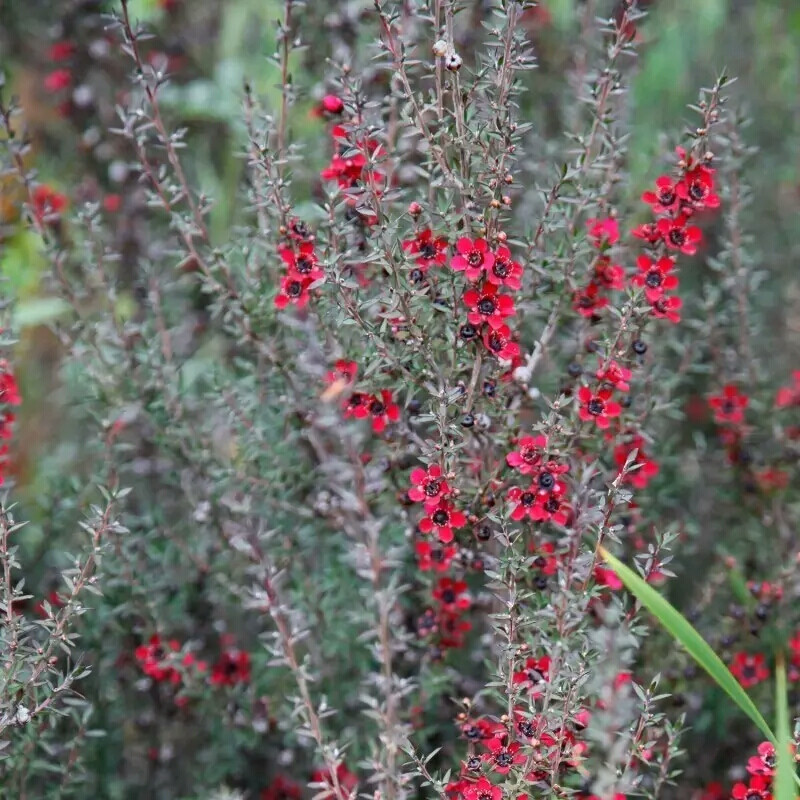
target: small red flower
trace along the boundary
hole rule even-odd
[[[687,255],[692,255],[696,253],[698,244],[702,241],[702,232],[698,227],[687,225],[687,216],[682,214],[675,218],[663,218],[658,221],[657,226],[668,248],[675,249]]]
[[[292,274],[288,274],[281,279],[280,288],[274,299],[274,305],[279,309],[283,309],[292,304],[301,309],[306,306],[310,298],[310,287],[313,282],[312,278],[302,278]]]
[[[720,198],[713,191],[713,169],[699,165],[686,172],[683,179],[676,187],[676,192],[679,198],[696,210],[709,209],[717,209],[720,204]]]
[[[741,782],[735,784],[731,793],[734,800],[772,800],[772,795],[769,790],[771,782],[767,777],[761,775],[757,775],[750,778],[749,785]]]
[[[473,240],[467,237],[461,237],[456,244],[456,254],[451,260],[451,268],[456,271],[464,271],[468,280],[474,281],[479,279],[483,269],[490,270],[494,264],[495,258],[484,238]]]
[[[507,325],[502,325],[496,328],[488,327],[484,333],[483,338],[484,345],[497,358],[504,361],[511,361],[520,355],[520,345],[511,338],[513,334]]]
[[[424,272],[432,265],[442,265],[446,263],[447,257],[448,240],[444,237],[434,237],[430,229],[425,229],[416,234],[415,238],[403,242],[403,250],[413,256],[417,256],[415,260],[418,267]]]
[[[619,239],[619,230],[617,220],[611,217],[601,219],[591,219],[587,220],[587,225],[588,233],[595,247],[599,249],[615,244]]]
[[[432,543],[428,541],[418,541],[415,546],[415,550],[418,561],[418,566],[421,571],[430,571],[443,572],[448,570],[457,552],[457,547],[454,545],[442,545],[438,543]]]
[[[15,406],[20,405],[21,399],[17,382],[15,377],[8,363],[5,359],[0,359],[0,403]]]
[[[137,647],[134,654],[144,673],[157,682],[168,682],[174,684],[180,683],[181,678],[179,671],[175,668],[176,660],[175,654],[180,651],[180,643],[176,640],[162,641],[158,634],[152,636],[147,644]]]
[[[622,392],[628,392],[630,389],[629,381],[631,377],[631,370],[623,367],[613,360],[609,360],[605,362],[601,360],[599,368],[595,374],[598,381]]]
[[[33,191],[33,212],[37,220],[42,223],[49,223],[56,220],[67,207],[67,200],[66,196],[56,191],[46,184],[40,184]]]
[[[576,291],[573,298],[573,308],[583,316],[590,319],[596,316],[600,310],[608,306],[609,302],[608,298],[601,294],[600,286],[596,282],[591,282],[584,288]]]
[[[540,465],[548,444],[546,436],[542,435],[533,436],[522,437],[517,443],[517,449],[506,456],[506,461],[508,465],[518,470],[523,474],[531,474],[538,471]]]
[[[749,402],[749,398],[734,385],[730,384],[724,386],[720,394],[709,397],[708,403],[714,414],[714,420],[719,424],[729,424],[738,425],[744,421],[744,412]]]
[[[412,486],[407,493],[410,499],[415,502],[424,502],[426,510],[435,506],[444,498],[450,494],[450,488],[442,476],[441,468],[434,463],[425,470],[421,468],[413,469],[410,475]]]
[[[555,554],[555,545],[551,542],[546,542],[538,547],[532,542],[529,547],[530,552],[535,556],[531,565],[532,569],[536,570],[539,575],[546,576],[554,575],[558,570],[559,561]]]
[[[514,301],[510,296],[499,294],[497,286],[486,282],[480,290],[471,289],[464,293],[464,302],[470,310],[467,316],[470,324],[477,326],[486,321],[492,329],[497,330],[504,326],[504,318],[515,315]]]
[[[770,674],[765,662],[765,657],[762,653],[752,654],[740,652],[735,655],[730,666],[731,672],[745,689],[750,688],[769,678]]]
[[[249,682],[251,673],[251,663],[249,654],[244,651],[234,649],[225,651],[221,654],[219,659],[213,667],[210,679],[211,685],[224,686],[233,686],[237,684]]]
[[[51,61],[55,62],[59,62],[67,60],[73,56],[75,52],[75,46],[71,41],[62,40],[51,44],[48,51],[48,56]]]
[[[644,489],[653,477],[659,473],[659,465],[647,456],[644,449],[644,439],[640,436],[635,436],[629,442],[618,444],[614,451],[614,458],[617,468],[621,471],[633,450],[637,450],[637,455],[629,466],[629,470],[623,480],[638,489]]]
[[[72,84],[72,74],[70,70],[65,68],[59,68],[49,73],[44,80],[44,87],[47,92],[52,93],[56,93],[66,89]]]
[[[747,771],[752,775],[770,777],[775,774],[776,758],[774,745],[769,742],[764,742],[759,745],[757,751],[758,755],[750,758],[747,764]]]
[[[343,381],[349,385],[354,383],[358,374],[358,364],[354,361],[348,361],[344,359],[340,359],[335,362],[333,370],[329,371],[325,377],[325,382],[329,385],[333,384],[339,381]]]
[[[464,800],[502,800],[503,796],[502,787],[493,785],[486,777],[481,777],[478,781],[465,788],[463,792]]]
[[[515,291],[521,289],[523,269],[521,264],[512,260],[510,251],[506,246],[500,245],[494,253],[494,262],[491,268],[487,268],[487,281],[498,286],[504,286],[511,290]]]
[[[593,277],[593,281],[606,290],[620,290],[624,289],[625,271],[621,265],[612,263],[608,256],[600,255],[595,262]]]
[[[388,424],[397,421],[400,415],[399,407],[393,402],[391,391],[382,389],[379,396],[358,392],[352,395],[345,404],[345,416],[360,419],[372,417],[372,428],[375,433],[382,433]]]
[[[445,500],[441,500],[437,506],[426,510],[427,516],[422,518],[419,523],[419,530],[424,534],[435,532],[441,542],[446,544],[452,541],[454,537],[454,530],[464,527],[467,521],[465,515]]]
[[[800,405],[800,369],[793,372],[792,377],[793,385],[779,388],[775,398],[775,405],[778,409]]]
[[[528,658],[523,669],[514,673],[513,678],[513,683],[518,686],[529,689],[534,698],[541,696],[543,685],[549,681],[550,660],[549,656],[543,656],[539,658]]]
[[[678,287],[679,281],[675,275],[670,274],[675,265],[674,260],[664,255],[656,263],[644,255],[640,255],[637,261],[639,271],[631,280],[633,285],[640,288],[644,288],[646,297],[651,304],[656,302],[663,296],[665,291],[672,291]]]
[[[651,313],[657,318],[664,318],[673,323],[678,323],[681,319],[679,311],[682,307],[682,301],[680,297],[676,296],[666,296],[666,295],[651,303]]]
[[[656,222],[651,222],[647,223],[644,223],[638,226],[631,231],[631,235],[637,238],[642,239],[651,245],[654,245],[661,241],[663,237]]]
[[[298,783],[282,775],[278,775],[270,784],[266,789],[261,790],[260,795],[260,800],[301,800],[302,794],[302,789]]]
[[[336,778],[335,782],[330,769],[326,767],[319,768],[314,771],[311,776],[311,783],[322,785],[322,790],[315,792],[315,796],[320,800],[330,800],[337,797],[336,790],[336,783],[342,789],[347,796],[354,792],[358,784],[357,776],[353,773],[343,764],[339,764],[336,769]],[[325,786],[330,787],[329,791],[324,788]]]
[[[483,760],[493,764],[493,771],[501,775],[507,774],[514,765],[524,763],[526,759],[525,755],[520,751],[521,747],[520,742],[514,742],[506,745],[505,738],[492,738],[486,741],[485,744],[489,751],[483,755]]]
[[[569,509],[561,500],[566,492],[566,484],[557,479],[557,475],[543,468],[527,489],[512,487],[507,494],[507,498],[512,505],[511,518],[516,521],[521,521],[527,517],[535,522],[552,520],[556,524],[563,525],[567,522]]]
[[[443,611],[450,613],[458,613],[469,609],[471,605],[470,599],[467,593],[467,584],[463,581],[455,581],[448,577],[444,577],[439,579],[438,583],[431,594],[439,603]]]
[[[613,392],[610,388],[601,388],[594,392],[587,386],[582,386],[577,393],[580,401],[579,418],[584,421],[594,421],[598,428],[605,429],[609,427],[611,418],[615,418],[621,414],[622,408],[619,403],[611,400]]]
[[[324,273],[318,264],[312,243],[306,241],[299,244],[297,250],[291,247],[281,248],[279,254],[287,268],[287,275],[300,281],[316,282],[324,278]]]
[[[594,577],[597,584],[608,588],[613,591],[621,590],[623,586],[622,582],[613,570],[599,566],[594,567]]]
[[[652,206],[653,210],[656,214],[667,214],[677,210],[680,203],[680,196],[678,192],[678,182],[666,175],[662,175],[656,181],[656,191],[645,191],[642,195],[642,200]]]

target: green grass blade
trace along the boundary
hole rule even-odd
[[[776,737],[751,699],[721,660],[696,630],[675,608],[636,573],[601,547],[599,551],[603,558],[629,591],[653,614],[660,623],[686,650],[690,655],[728,695],[757,726],[760,730],[773,744],[777,743]]]
[[[774,789],[774,800],[792,800],[796,799],[794,784],[796,777],[793,754],[791,749],[792,739],[790,730],[786,684],[786,671],[783,655],[779,654],[776,661],[776,729],[777,739],[776,752],[777,762]]]

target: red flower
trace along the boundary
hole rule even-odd
[[[450,543],[454,537],[453,529],[458,529],[466,525],[466,516],[445,500],[441,500],[437,506],[426,510],[427,516],[420,520],[419,529],[424,534],[435,532],[442,543]]]
[[[239,683],[246,683],[250,681],[251,669],[250,657],[247,652],[236,649],[224,651],[213,667],[210,680],[213,685],[222,686],[233,686]]]
[[[496,328],[488,327],[484,333],[483,338],[484,345],[497,358],[504,361],[511,361],[520,354],[520,348],[518,343],[512,340],[512,333],[510,329],[507,325],[502,325]]]
[[[427,510],[439,504],[441,500],[450,494],[450,489],[447,483],[443,478],[439,465],[433,464],[426,470],[419,468],[412,470],[410,477],[412,487],[407,492],[410,499],[415,502],[423,502]]]
[[[680,203],[680,196],[677,189],[678,182],[666,175],[662,175],[656,181],[656,191],[645,191],[642,195],[642,200],[653,207],[653,211],[657,214],[667,214],[677,210]]]
[[[517,449],[506,456],[506,461],[508,465],[517,469],[523,474],[531,474],[538,471],[543,455],[547,448],[547,438],[543,435],[538,435],[534,437],[530,436],[521,438],[517,443]]]
[[[447,259],[448,240],[444,237],[434,238],[431,229],[425,229],[416,234],[414,239],[404,241],[402,247],[409,254],[417,256],[416,261],[417,266],[424,272],[433,264],[444,265]]]
[[[654,245],[661,241],[663,237],[656,222],[650,222],[648,223],[643,223],[632,230],[631,233],[634,237],[642,239],[652,245]]]
[[[613,591],[616,591],[622,589],[623,585],[618,576],[610,569],[599,566],[594,567],[594,576],[595,580],[598,585],[605,586]]]
[[[329,371],[325,377],[325,382],[330,385],[342,380],[349,385],[355,382],[358,372],[358,364],[354,361],[348,361],[344,359],[340,359],[335,362],[333,370]]]
[[[495,261],[495,257],[484,238],[479,238],[473,241],[467,237],[461,237],[456,244],[457,253],[451,260],[451,268],[456,271],[464,271],[468,280],[474,281],[480,278],[483,269],[491,269]]]
[[[746,395],[740,392],[736,386],[729,384],[723,387],[721,393],[710,397],[708,403],[714,414],[714,420],[719,424],[741,424],[744,420],[744,411],[748,405],[749,399]]]
[[[66,89],[72,84],[72,75],[70,70],[65,68],[60,68],[51,72],[45,77],[43,86],[48,93],[56,93]]]
[[[750,758],[747,764],[747,771],[752,775],[770,777],[775,774],[776,758],[775,749],[771,742],[762,742],[757,749],[758,755]]]
[[[768,679],[770,675],[769,671],[765,664],[765,657],[762,653],[754,654],[750,654],[741,652],[735,655],[730,666],[730,670],[744,688],[750,688],[763,681]]]
[[[622,410],[621,405],[611,399],[613,392],[610,388],[601,388],[594,392],[587,386],[582,386],[578,392],[578,397],[581,403],[579,414],[580,419],[584,421],[594,421],[599,428],[604,429],[608,428],[610,424],[610,419],[619,416]]]
[[[0,403],[16,406],[21,404],[21,397],[16,379],[8,363],[5,359],[0,359]]]
[[[609,299],[601,294],[599,285],[594,282],[590,282],[585,288],[576,291],[573,298],[573,308],[584,317],[591,318],[595,317],[600,310],[609,305]]]
[[[601,360],[599,368],[595,374],[598,381],[611,387],[623,392],[628,392],[630,388],[629,381],[631,377],[631,370],[623,367],[613,360],[609,360],[604,363]]]
[[[494,262],[491,268],[487,269],[487,281],[498,286],[503,286],[515,291],[520,289],[522,284],[522,277],[523,269],[521,264],[512,260],[510,250],[501,244],[497,249],[494,255]]]
[[[306,306],[310,298],[310,287],[313,282],[312,278],[302,278],[290,273],[282,278],[279,291],[274,298],[274,305],[279,309],[285,309],[290,303],[296,305],[298,309]]]
[[[606,290],[620,290],[624,289],[625,272],[623,267],[618,264],[612,264],[610,259],[605,254],[597,257],[594,267],[594,272],[593,281]]]
[[[399,420],[400,414],[399,407],[393,402],[392,393],[388,390],[383,389],[380,393],[380,397],[374,396],[371,398],[368,409],[372,419],[372,428],[375,433],[382,433],[388,424]]]
[[[441,606],[442,610],[448,613],[456,613],[469,609],[471,604],[470,598],[467,594],[467,584],[463,581],[454,581],[448,577],[444,577],[439,579],[438,583],[432,593],[434,599],[438,600]]]
[[[300,242],[297,251],[290,247],[281,248],[279,252],[281,258],[287,267],[287,276],[303,281],[315,282],[324,278],[324,273],[318,264],[312,242]]]
[[[629,456],[634,449],[638,453],[629,466],[629,470],[623,480],[638,489],[644,489],[653,477],[659,473],[659,465],[648,457],[644,450],[644,439],[640,436],[634,436],[629,442],[618,444],[614,451],[614,458],[617,468],[621,471],[627,462]]]
[[[438,543],[432,543],[428,541],[418,541],[415,546],[415,550],[418,560],[418,566],[421,571],[431,571],[443,572],[448,570],[457,552],[457,547],[454,545],[447,545],[443,546]]]
[[[683,180],[676,187],[676,192],[681,199],[695,210],[710,209],[717,209],[720,204],[720,199],[713,191],[713,169],[699,165],[685,173]]]
[[[611,217],[601,219],[591,219],[587,220],[587,226],[589,235],[593,242],[594,246],[600,249],[615,244],[619,239],[619,230],[617,220]]]
[[[524,763],[526,759],[525,755],[520,752],[521,745],[517,741],[507,745],[504,738],[491,738],[484,743],[490,752],[483,754],[483,760],[493,762],[493,770],[499,774],[504,775],[508,773],[513,765]]]
[[[439,644],[440,648],[451,648],[453,649],[462,647],[464,643],[464,634],[470,630],[471,626],[470,622],[455,614],[448,613],[443,611],[438,618],[440,635]]]
[[[559,559],[554,555],[555,549],[555,545],[551,542],[546,542],[537,548],[535,544],[531,543],[529,547],[530,552],[535,555],[531,567],[543,576],[550,576],[554,574],[558,571]]]
[[[353,793],[358,784],[357,776],[350,772],[344,764],[339,764],[336,769],[336,782],[335,784],[330,768],[325,767],[319,768],[314,771],[311,776],[311,783],[322,785],[322,791],[316,792],[314,796],[320,800],[330,800],[330,798],[339,797],[336,793],[336,784],[344,791],[344,794],[348,796]],[[329,791],[324,788],[329,786]]]
[[[159,635],[153,635],[147,644],[137,647],[134,654],[144,673],[157,682],[162,682],[166,681],[176,685],[181,679],[180,674],[174,665],[176,661],[174,656],[180,649],[180,643],[176,640],[162,641]]]
[[[487,321],[492,329],[497,330],[503,327],[505,318],[515,314],[514,302],[512,298],[506,295],[498,294],[497,286],[486,282],[480,290],[470,289],[464,295],[464,302],[470,310],[467,316],[470,323],[476,326]]]
[[[682,301],[680,297],[674,296],[664,296],[651,303],[651,311],[656,318],[665,318],[674,323],[680,322],[680,315],[679,311],[682,306]]]
[[[48,223],[55,220],[67,207],[67,200],[66,196],[56,191],[46,184],[40,184],[33,191],[33,212],[37,220],[41,223]]]
[[[800,405],[800,369],[792,373],[793,386],[781,387],[776,394],[775,405],[778,409],[793,406]]]
[[[556,475],[544,468],[526,490],[513,486],[507,494],[507,498],[513,505],[511,513],[511,518],[516,521],[521,521],[527,517],[534,521],[546,521],[551,520],[557,524],[564,525],[567,521],[569,508],[561,502],[566,490],[566,485],[557,479]]]
[[[697,245],[702,241],[702,232],[697,226],[687,226],[687,218],[684,213],[675,218],[662,218],[657,222],[657,226],[668,248],[675,249],[687,255],[693,255],[697,250]]]
[[[278,775],[267,788],[262,790],[260,794],[260,800],[301,800],[302,794],[302,790],[299,784],[288,778],[282,775]]]
[[[669,274],[674,267],[674,260],[664,255],[656,262],[642,254],[637,260],[637,265],[640,272],[635,275],[631,281],[634,286],[644,288],[646,297],[651,304],[656,302],[663,296],[664,292],[676,289],[679,283],[676,276]]]
[[[463,792],[464,800],[502,800],[503,796],[502,787],[493,785],[486,777],[481,777],[478,781],[468,786]]]
[[[72,42],[66,41],[59,41],[51,44],[48,51],[48,56],[51,61],[58,62],[68,60],[75,52],[75,46]]]
[[[740,782],[735,784],[732,790],[732,797],[736,800],[771,800],[772,796],[770,792],[770,782],[765,776],[757,775],[750,778],[749,785]]]
[[[514,673],[513,678],[513,683],[521,687],[529,689],[534,698],[541,696],[541,690],[544,684],[549,681],[550,660],[549,656],[543,656],[539,658],[528,658],[523,669]]]

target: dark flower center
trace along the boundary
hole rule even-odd
[[[449,588],[442,591],[442,599],[446,604],[450,604],[454,603],[456,599],[456,595],[453,589]]]
[[[480,266],[483,262],[483,254],[479,251],[474,249],[470,251],[467,257],[468,263],[472,266]]]
[[[591,308],[594,304],[594,299],[588,295],[584,294],[579,299],[579,306],[583,308]]]
[[[667,309],[666,302],[664,298],[659,298],[654,304],[655,310],[660,313],[665,313]]]
[[[513,758],[511,754],[504,750],[499,752],[495,756],[495,760],[498,766],[505,767],[511,765],[513,762]]]
[[[547,511],[552,514],[559,510],[560,506],[559,501],[553,496],[549,497],[544,506]]]
[[[755,790],[749,790],[745,796],[745,800],[762,800],[762,796],[761,793]]]
[[[438,480],[432,480],[427,482],[424,488],[424,493],[430,497],[434,497],[439,494],[441,487],[441,482]]]
[[[413,283],[418,283],[424,278],[424,274],[421,269],[416,268],[410,272],[410,278]]]
[[[748,679],[752,679],[756,677],[757,671],[754,665],[748,664],[742,668],[742,674],[744,678]]]
[[[427,241],[421,245],[419,251],[422,256],[426,259],[430,259],[434,258],[437,254],[437,248],[431,241]]]
[[[382,402],[378,400],[374,400],[370,405],[370,412],[374,415],[382,415],[385,411],[385,406]]]
[[[669,238],[672,243],[677,246],[683,245],[686,239],[686,236],[684,230],[680,228],[673,228],[669,233]]]
[[[312,270],[313,266],[313,262],[307,256],[303,255],[296,259],[296,267],[297,271],[301,274],[307,274]]]
[[[533,563],[534,566],[540,569],[544,568],[546,565],[546,559],[542,556],[538,556]]]
[[[467,761],[466,765],[468,770],[475,772],[480,769],[481,761],[479,757],[475,756],[471,756]]]
[[[482,734],[479,728],[472,725],[468,725],[463,731],[466,738],[472,740],[477,740],[482,738]]]
[[[489,348],[494,352],[500,352],[504,348],[505,344],[505,340],[501,336],[496,333],[491,333],[488,340]]]
[[[771,769],[775,767],[776,759],[774,753],[769,753],[761,757],[762,762],[765,766]]]
[[[490,792],[486,791],[481,791],[477,796],[477,800],[493,800],[492,795]]]
[[[703,199],[707,193],[707,189],[701,182],[693,181],[689,189],[689,193],[693,200],[699,201]]]
[[[535,448],[529,446],[522,448],[521,453],[520,452],[522,460],[529,464],[535,463],[538,459],[538,454]]]
[[[658,195],[659,203],[665,206],[669,205],[673,203],[675,199],[675,192],[670,188],[663,188],[659,190]]]
[[[520,500],[522,505],[528,507],[532,505],[535,501],[535,494],[532,492],[524,492],[521,496]]]
[[[499,259],[494,262],[493,270],[494,274],[498,277],[503,278],[507,277],[509,273],[509,262],[504,259]]]
[[[543,675],[539,670],[535,669],[530,669],[526,671],[526,676],[529,682],[536,684],[541,682],[545,679]]]
[[[654,270],[650,270],[647,274],[645,279],[645,283],[651,288],[658,288],[662,283],[663,277],[660,271]]]
[[[477,306],[480,313],[484,315],[490,315],[494,313],[496,308],[494,300],[488,297],[484,297],[479,301]]]
[[[434,548],[430,553],[430,557],[432,561],[439,562],[443,561],[444,557],[444,551],[440,548]]]
[[[288,284],[287,290],[287,294],[291,297],[299,297],[302,292],[302,284],[297,281],[293,281]]]
[[[544,489],[549,489],[553,487],[555,482],[554,476],[549,472],[544,472],[540,474],[538,480],[539,486]]]
[[[432,517],[433,522],[437,525],[443,525],[447,523],[449,518],[448,513],[442,509],[435,511]]]
[[[308,238],[310,231],[307,225],[303,221],[300,221],[292,223],[292,229],[295,234],[301,238]]]
[[[604,402],[598,398],[592,398],[587,405],[587,409],[589,413],[595,416],[598,416],[602,414],[604,410]]]
[[[723,412],[727,414],[731,414],[735,410],[735,406],[734,402],[730,399],[726,399],[722,404],[722,408]]]
[[[527,738],[534,738],[536,730],[534,725],[531,721],[527,720],[522,720],[518,725],[518,730]]]

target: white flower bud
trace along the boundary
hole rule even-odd
[[[439,57],[443,57],[447,54],[449,49],[446,41],[442,39],[435,41],[432,49],[435,56]]]

